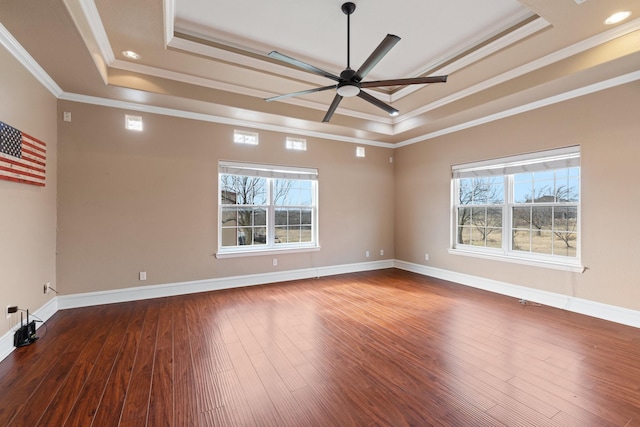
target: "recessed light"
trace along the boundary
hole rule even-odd
[[[137,60],[141,59],[141,55],[133,51],[129,50],[126,50],[122,52],[123,56],[130,59]]]
[[[631,15],[631,11],[622,11],[613,14],[607,18],[604,22],[606,25],[612,25],[620,22],[625,20],[626,19]]]

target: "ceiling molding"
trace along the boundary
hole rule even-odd
[[[64,92],[57,84],[22,46],[4,26],[0,22],[0,44],[19,62],[30,72],[32,76],[38,80],[43,86],[57,98]]]
[[[165,47],[169,46],[170,43],[174,36],[175,5],[175,0],[164,0],[163,3],[164,34],[165,40]]]
[[[134,72],[150,76],[157,77],[208,88],[225,91],[237,94],[260,98],[266,98],[274,95],[270,92],[264,91],[247,87],[206,78],[189,75],[182,73],[139,64],[132,63],[127,61],[116,60],[111,64],[111,68]],[[393,118],[370,114],[344,108],[337,109],[345,115],[361,119],[375,122],[391,126],[394,123]],[[300,98],[292,98],[282,102],[290,104],[321,111],[325,111],[327,107],[325,103],[316,102]]]
[[[524,75],[588,50],[640,29],[640,18],[587,39],[516,68],[484,81],[468,88],[421,107],[395,118],[395,124],[398,124],[405,120],[410,119],[463,98]]]
[[[428,64],[420,70],[415,73],[415,75],[422,75],[430,70],[437,69],[437,74],[450,74],[474,63],[522,40],[532,35],[549,27],[551,24],[543,18],[540,17],[516,29],[488,44],[472,51],[464,56],[465,51],[458,51],[457,53],[447,56],[450,60],[460,55],[464,55],[458,60],[438,69],[439,64],[446,63],[447,59],[443,58]],[[412,86],[408,86],[391,94],[391,102],[399,100],[420,89],[420,87]],[[476,46],[481,42],[479,41],[474,44]],[[468,48],[467,51],[473,48]]]
[[[403,141],[394,145],[398,148],[413,144],[445,135],[512,116],[544,107],[614,87],[635,81],[640,80],[640,70],[627,74],[553,96],[516,107],[463,123]]]
[[[57,99],[101,106],[169,116],[196,120],[233,126],[264,130],[288,134],[293,136],[298,135],[371,146],[387,148],[394,148],[395,144],[384,142],[374,141],[366,139],[338,135],[284,126],[268,124],[236,119],[214,115],[169,108],[136,103],[72,93],[64,92]]]
[[[97,69],[105,84],[108,82],[108,67],[115,59],[115,57],[96,7],[93,0],[63,0],[68,11],[97,68]]]

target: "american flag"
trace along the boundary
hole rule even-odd
[[[45,143],[0,121],[0,179],[7,180],[41,186],[45,186],[46,148]]]

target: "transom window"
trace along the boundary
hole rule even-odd
[[[317,170],[276,166],[223,162],[219,162],[219,254],[262,252],[272,250],[287,250],[317,248]]]
[[[515,260],[579,271],[579,247],[580,155],[579,146],[453,167],[452,252]]]

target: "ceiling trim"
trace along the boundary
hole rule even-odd
[[[547,66],[588,50],[640,29],[640,18],[587,39],[511,70],[477,84],[468,88],[396,117],[394,121],[396,125],[404,121],[426,113],[430,111],[479,92]]]
[[[88,104],[162,115],[196,120],[233,126],[264,130],[283,133],[293,135],[299,135],[364,145],[381,147],[386,148],[393,148],[396,146],[391,143],[374,141],[365,139],[338,135],[284,126],[265,124],[208,114],[200,113],[177,109],[149,105],[72,93],[64,92],[57,99]]]
[[[393,145],[398,148],[413,144],[470,128],[533,110],[576,98],[635,81],[640,80],[640,70],[576,89],[516,107],[463,123],[403,141]]]
[[[5,47],[6,50],[31,73],[31,75],[35,78],[48,90],[57,98],[64,92],[57,84],[13,36],[0,22],[0,44]]]
[[[175,6],[175,0],[164,0],[163,3],[164,23],[163,27],[165,31],[164,38],[165,36],[165,48],[168,46],[174,37],[174,28]]]
[[[460,55],[464,55],[459,59],[439,69],[438,65],[446,62],[446,59],[440,59],[432,63],[427,65],[415,73],[415,75],[422,75],[430,70],[438,68],[438,74],[450,74],[472,64],[530,36],[551,26],[551,24],[542,17],[538,18],[518,28],[488,44],[465,55],[463,50],[448,56],[450,60]],[[391,102],[397,101],[422,88],[414,86],[407,86],[391,95]],[[518,17],[522,20],[524,17]]]
[[[134,64],[128,61],[116,60],[111,64],[111,68],[134,72],[155,77],[163,78],[203,87],[230,92],[237,94],[261,98],[268,98],[273,93],[260,90],[223,82],[215,80],[162,69],[141,64]],[[394,122],[393,118],[389,117],[382,117],[378,115],[369,114],[358,111],[341,108],[340,110],[345,112],[349,116],[392,126]],[[323,111],[327,108],[326,104],[299,98],[288,100],[287,103],[317,110]]]

